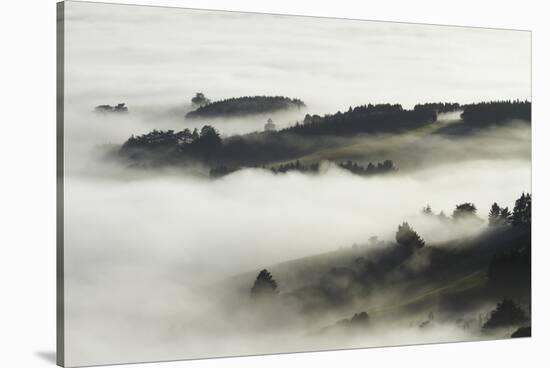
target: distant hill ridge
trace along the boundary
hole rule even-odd
[[[209,118],[226,116],[239,116],[255,114],[267,113],[290,109],[299,109],[306,106],[304,102],[300,99],[281,96],[247,96],[243,97],[231,98],[205,104],[186,114],[186,118],[194,118],[207,117]]]

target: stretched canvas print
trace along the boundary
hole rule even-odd
[[[526,31],[430,25],[65,1],[58,6],[58,364],[77,366],[498,339],[531,336],[531,33]]]

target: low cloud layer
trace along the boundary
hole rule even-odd
[[[450,214],[458,202],[473,202],[479,207],[479,215],[484,219],[493,200],[510,207],[521,191],[530,191],[529,166],[527,161],[480,161],[446,165],[409,174],[364,179],[334,167],[317,176],[294,173],[279,175],[256,169],[245,170],[214,181],[183,175],[163,175],[131,180],[81,177],[68,177],[66,184],[66,230],[67,326],[70,362],[104,362],[212,356],[293,350],[308,350],[485,338],[451,326],[416,335],[415,331],[393,327],[391,336],[381,332],[366,339],[339,339],[336,345],[333,339],[288,338],[303,335],[316,326],[288,323],[284,329],[259,340],[252,320],[250,330],[242,329],[241,320],[227,315],[217,291],[204,291],[230,276],[267,267],[276,263],[364,243],[373,235],[392,241],[398,224],[407,220],[430,244],[475,233],[485,225],[452,228],[435,224],[418,213],[428,202],[435,211],[443,210]],[[343,317],[336,315],[323,321],[328,324]],[[279,344],[282,339],[296,341],[288,346]],[[236,302],[235,311],[247,307]],[[227,346],[226,338],[235,343]]]
[[[323,115],[357,105],[383,102],[400,103],[407,108],[425,101],[475,101],[530,97],[530,34],[526,32],[213,12],[70,2],[66,4],[65,117],[65,242],[66,362],[71,365],[169,359],[482,339],[492,337],[447,321],[435,321],[436,327],[421,331],[416,327],[426,316],[415,316],[413,320],[380,320],[368,334],[318,335],[319,330],[349,316],[335,313],[313,322],[302,319],[292,305],[282,304],[259,310],[249,303],[249,295],[218,287],[230,277],[290,260],[366,243],[371,236],[392,241],[399,224],[407,220],[429,245],[441,246],[447,240],[478,233],[487,224],[448,226],[419,215],[428,203],[435,213],[451,214],[456,204],[473,201],[484,220],[493,201],[511,208],[521,192],[530,192],[531,130],[523,123],[466,137],[437,134],[433,131],[397,136],[357,137],[349,141],[351,149],[344,154],[360,162],[393,160],[400,171],[393,175],[364,178],[327,163],[319,176],[293,172],[276,176],[265,170],[245,169],[214,181],[189,170],[135,171],[101,158],[102,144],[121,144],[131,135],[162,129],[182,130],[212,123],[224,136],[263,129],[267,114],[244,119],[191,121],[183,118],[194,92],[203,91],[211,100],[250,95],[281,95],[303,99],[309,107],[299,112],[270,114],[279,128],[292,124],[307,112]],[[129,114],[96,114],[91,111],[98,104],[128,103]],[[456,124],[456,113],[441,117],[440,124]],[[423,267],[424,259],[412,259],[408,267]],[[331,160],[340,161],[337,150]]]

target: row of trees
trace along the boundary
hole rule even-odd
[[[481,125],[500,124],[515,119],[531,121],[531,102],[527,101],[513,100],[515,101],[502,101],[486,102],[464,105],[461,117],[465,122],[475,125]]]
[[[347,162],[337,164],[341,168],[347,170],[356,175],[367,176],[385,174],[397,171],[397,169],[391,160],[387,160],[377,163],[372,163],[370,162],[365,166],[360,165],[356,162],[349,160]],[[320,163],[304,164],[299,160],[296,160],[288,163],[282,164],[270,168],[270,171],[275,174],[282,174],[293,171],[296,171],[304,173],[318,173],[320,168]],[[209,174],[211,178],[218,178],[237,171],[239,168],[222,165],[219,165],[210,169]]]
[[[221,138],[215,127],[208,125],[206,125],[201,128],[200,132],[196,127],[193,131],[187,128],[181,131],[176,132],[172,130],[154,130],[149,133],[136,136],[132,135],[123,145],[122,148],[135,147],[141,147],[152,148],[158,146],[172,147],[175,146],[184,146],[194,144],[202,144],[216,148],[221,144]]]
[[[211,165],[222,165],[231,167],[268,165],[270,163],[291,160],[317,151],[321,148],[330,148],[337,145],[337,141],[318,139],[321,135],[352,135],[364,133],[395,133],[419,127],[435,120],[438,112],[454,110],[458,105],[451,103],[417,104],[413,110],[404,110],[401,105],[384,104],[356,106],[344,113],[338,112],[332,115],[306,115],[303,123],[275,132],[256,132],[243,135],[235,135],[222,139],[212,126],[206,125],[199,131],[186,129],[179,132],[170,131],[155,131],[136,137],[132,136],[123,144],[121,152],[138,161],[144,158],[155,160],[157,165],[177,163],[189,159],[199,160]],[[195,96],[195,104],[200,107],[195,111],[214,111],[234,108],[241,105],[254,104],[259,101],[259,106],[264,106],[264,102],[289,103],[301,106],[302,102],[289,99],[285,97],[271,97],[261,96],[232,99],[210,103],[203,94],[199,93]],[[489,111],[500,116],[510,113],[510,117],[518,116],[517,112],[530,106],[529,102],[502,102],[470,105],[463,117],[483,115],[472,111]],[[385,167],[362,167],[350,162],[341,164],[342,167],[360,175],[386,171]]]
[[[149,133],[137,136],[132,135],[121,147],[119,153],[124,157],[132,159],[138,163],[146,159],[153,161],[156,165],[178,164],[193,160],[200,161],[212,167],[221,166],[231,167],[254,166],[261,166],[276,161],[283,161],[308,154],[319,148],[317,142],[311,142],[307,144],[287,134],[271,133],[251,133],[244,135],[234,135],[222,139],[214,127],[205,124],[200,130],[196,129],[192,130],[186,129],[176,132],[172,130],[154,130]]]
[[[436,112],[430,109],[404,110],[400,104],[380,104],[374,105],[370,104],[353,107],[355,108],[350,107],[347,111],[343,113],[339,111],[335,114],[322,116],[316,115],[306,115],[302,124],[298,124],[280,131],[287,132],[299,135],[306,136],[338,135],[342,136],[366,133],[398,133],[409,129],[413,129],[436,120],[437,116]]]
[[[493,203],[488,215],[488,222],[491,227],[506,225],[523,226],[530,226],[531,222],[531,195],[528,193],[522,193],[516,201],[512,212],[508,207],[500,207],[497,203]],[[430,205],[429,204],[422,209],[422,214],[429,216],[436,216],[441,219],[451,220],[469,219],[478,218],[475,204],[467,202],[456,205],[456,206],[450,218],[442,211],[437,215],[435,215]]]
[[[445,102],[447,103],[430,103],[418,104],[414,106],[414,110],[416,111],[420,111],[425,110],[432,111],[436,113],[442,113],[458,111],[461,109],[461,105],[458,103],[451,103]]]
[[[124,156],[132,157],[146,153],[153,156],[157,155],[158,160],[165,158],[172,160],[176,159],[182,155],[186,157],[208,161],[212,160],[218,153],[222,145],[222,140],[219,134],[215,128],[209,125],[204,125],[199,132],[197,128],[191,131],[188,128],[178,132],[171,130],[164,131],[160,130],[154,130],[149,133],[137,136],[131,136],[122,146],[120,151]]]
[[[305,103],[299,99],[295,98],[290,98],[282,96],[248,96],[235,98],[231,98],[212,102],[201,93],[197,93],[192,100],[193,105],[198,107],[194,110],[186,114],[186,118],[206,118],[223,117],[242,116],[252,114],[266,113],[289,109],[298,109],[305,107]]]
[[[467,203],[458,204],[453,211],[451,217],[447,216],[442,210],[438,215],[436,215],[429,204],[425,207],[421,211],[423,215],[430,216],[437,216],[440,219],[445,220],[451,220],[470,219],[477,218],[477,210],[476,206],[472,203],[466,202]]]
[[[95,107],[94,111],[100,113],[127,113],[128,109],[125,103],[120,103],[114,106],[108,105],[99,105]]]
[[[392,160],[386,160],[382,162],[376,163],[369,162],[366,166],[359,165],[357,162],[353,162],[349,160],[343,163],[339,163],[338,166],[353,173],[357,175],[366,176],[389,173],[397,171]]]
[[[516,226],[530,226],[531,222],[531,195],[528,193],[523,193],[515,202],[513,212],[509,211],[508,207],[501,208],[495,201],[492,206],[488,218],[489,226],[495,227],[496,226],[508,225],[510,224]]]
[[[286,173],[292,171],[296,171],[306,173],[317,173],[319,170],[319,163],[314,163],[309,165],[303,164],[298,159],[296,161],[284,164],[282,164],[277,167],[272,167],[270,171],[277,174],[282,173]]]
[[[338,166],[343,169],[347,170],[356,175],[367,176],[379,174],[384,174],[396,171],[398,170],[394,165],[392,160],[386,160],[382,162],[376,163],[369,162],[365,167],[353,161],[349,160],[342,163],[338,163]],[[319,163],[315,163],[308,165],[302,164],[299,159],[298,160],[271,168],[272,173],[285,173],[290,171],[311,172],[315,173],[319,171]]]

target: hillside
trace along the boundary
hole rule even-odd
[[[184,166],[199,163],[219,174],[226,174],[243,167],[285,167],[298,160],[302,165],[315,166],[324,161],[339,163],[350,161],[366,166],[371,162],[393,160],[401,169],[413,166],[429,157],[433,160],[447,150],[452,154],[460,153],[464,158],[466,153],[451,149],[451,145],[459,146],[466,143],[455,140],[442,144],[437,155],[431,152],[436,150],[434,143],[442,143],[432,138],[436,136],[453,136],[469,138],[494,126],[496,120],[499,125],[515,122],[518,117],[529,117],[530,102],[491,102],[481,104],[462,106],[452,103],[433,103],[418,105],[409,110],[397,105],[386,104],[357,106],[346,111],[324,116],[306,114],[302,123],[277,131],[253,132],[247,134],[222,137],[214,126],[205,125],[200,129],[176,131],[154,131],[138,136],[132,136],[122,145],[118,156],[134,167]],[[196,111],[208,115],[210,111],[217,111],[224,114],[224,106],[231,110],[243,101],[244,107],[256,97],[210,103],[199,107]],[[439,120],[439,115],[449,113],[456,113],[456,120]],[[485,124],[470,116],[489,116]],[[292,100],[282,97],[275,97],[287,102]],[[457,115],[463,108],[462,119]],[[262,101],[272,97],[258,97]]]
[[[523,226],[506,226],[498,228],[491,228],[477,236],[409,249],[403,243],[370,241],[369,245],[358,246],[303,258],[275,265],[266,265],[278,284],[280,292],[279,297],[291,304],[296,305],[309,316],[338,314],[343,317],[366,310],[372,318],[390,318],[395,315],[404,316],[427,315],[436,311],[438,319],[449,321],[468,318],[504,298],[510,298],[518,302],[524,309],[528,309],[530,301],[530,228]],[[257,270],[233,277],[224,282],[224,288],[248,295]],[[491,310],[486,310],[485,317]]]
[[[291,109],[299,109],[305,107],[305,103],[299,99],[280,96],[249,96],[245,97],[231,98],[207,103],[198,107],[197,109],[186,114],[186,118],[203,118],[232,117],[243,116],[256,114],[269,113]]]

